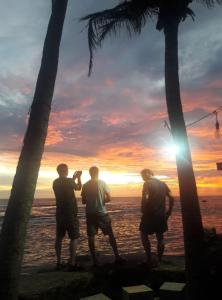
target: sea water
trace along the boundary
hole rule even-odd
[[[54,249],[55,233],[55,199],[35,199],[33,204],[32,213],[29,221],[24,256],[24,266],[33,266],[51,263],[55,263],[55,253]],[[107,209],[111,217],[112,221],[113,230],[115,234],[120,254],[135,253],[143,251],[138,230],[141,216],[140,205],[140,198],[133,197],[119,198],[113,198],[111,203],[107,203]],[[168,222],[168,231],[165,235],[166,247],[165,254],[174,255],[183,255],[184,251],[181,213],[180,202],[176,197],[173,213]],[[222,197],[207,197],[200,197],[200,204],[203,222],[204,226],[209,227],[215,227],[217,231],[222,233]],[[79,241],[78,252],[79,255],[87,255],[88,251],[85,214],[84,207],[78,198],[79,215],[81,236]],[[107,239],[99,232],[96,241],[96,247],[99,253],[108,254],[112,253]],[[7,200],[0,200],[0,226],[1,226],[7,203]],[[69,252],[68,241],[66,237],[63,244],[63,257],[67,260]],[[153,251],[156,249],[156,244],[155,235],[151,239]]]

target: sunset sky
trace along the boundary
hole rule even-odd
[[[77,168],[83,170],[83,183],[88,179],[88,168],[92,165],[98,165],[101,171],[101,177],[110,185],[113,196],[140,196],[142,183],[139,173],[144,167],[152,169],[154,173],[168,184],[174,194],[178,194],[178,186],[174,152],[170,134],[163,124],[167,117],[164,84],[164,34],[155,29],[155,19],[148,21],[141,34],[130,39],[124,30],[117,38],[111,36],[95,54],[93,75],[87,78],[89,55],[85,23],[80,23],[79,18],[89,13],[111,7],[120,2],[112,0],[107,1],[91,0],[70,0],[62,38],[59,67],[50,120],[48,135],[37,187],[36,197],[52,197],[51,183],[57,176],[55,169],[62,161],[70,166],[70,177]],[[51,9],[51,0],[11,0],[1,1],[0,20],[0,185],[0,199],[9,197],[12,182],[27,123],[27,116],[32,100],[41,59],[43,45]],[[186,124],[192,122],[213,111],[222,104],[222,6],[209,10],[199,4],[191,4],[196,16],[194,23],[189,17],[180,27],[179,40],[179,50],[181,93]],[[215,138],[215,116],[210,116],[187,130],[188,131],[199,195],[222,195],[222,172],[216,170],[216,162],[222,161],[222,138]],[[222,125],[222,112],[218,115]]]

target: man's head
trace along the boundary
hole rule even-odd
[[[99,171],[98,167],[94,166],[93,166],[89,169],[89,173],[92,179],[97,179],[98,177]]]
[[[141,176],[144,181],[148,180],[153,176],[154,176],[153,172],[149,169],[143,169],[141,172]]]
[[[62,163],[63,164],[59,164],[57,167],[57,171],[60,177],[67,177],[68,175],[68,167],[67,165]]]

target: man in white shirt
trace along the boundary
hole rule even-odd
[[[115,237],[114,236],[111,223],[111,220],[106,210],[105,203],[111,200],[109,189],[104,181],[98,179],[99,170],[95,165],[89,169],[89,173],[92,178],[82,186],[82,203],[86,205],[86,217],[87,227],[88,243],[94,266],[98,264],[97,261],[95,249],[95,236],[97,233],[99,228],[102,230],[103,234],[109,236],[109,241],[114,253],[116,262],[120,262],[123,260],[119,255]]]

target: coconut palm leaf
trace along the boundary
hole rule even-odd
[[[146,22],[146,18],[158,15],[158,5],[160,1],[154,1],[150,0],[146,1],[141,1],[139,2],[134,0],[129,2],[124,2],[111,9],[106,10],[85,16],[81,20],[88,20],[88,39],[90,55],[89,71],[89,75],[91,74],[93,63],[93,51],[96,47],[101,46],[101,42],[103,41],[106,36],[112,33],[116,35],[124,26],[126,29],[131,37],[132,33],[140,34],[142,28]]]
[[[147,18],[155,16],[158,19],[156,27],[159,31],[163,29],[165,20],[168,17],[176,16],[179,21],[184,21],[189,15],[194,20],[195,13],[187,6],[194,0],[129,0],[123,2],[111,9],[106,10],[88,15],[80,19],[83,21],[88,21],[88,41],[90,54],[89,71],[88,75],[91,75],[93,64],[93,52],[98,46],[100,47],[102,42],[105,38],[107,36],[112,33],[116,35],[124,26],[131,38],[132,33],[140,34],[142,28],[146,23]],[[222,0],[195,0],[205,5],[209,8],[211,8],[216,4],[222,4]]]

